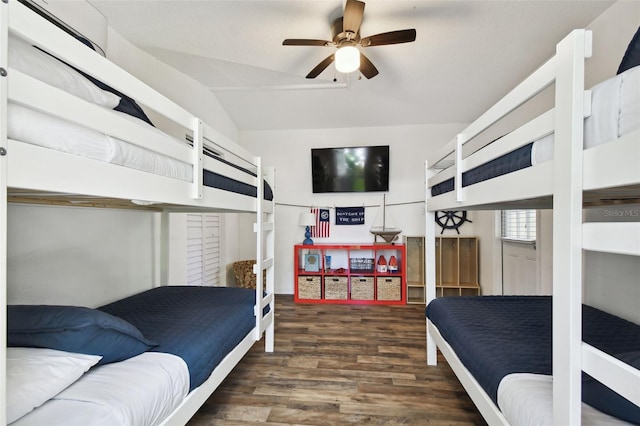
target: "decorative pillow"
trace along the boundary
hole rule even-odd
[[[92,82],[99,88],[103,90],[114,94],[120,98],[120,101],[114,109],[121,112],[125,113],[144,121],[155,127],[142,108],[137,104],[135,100],[116,90],[101,81],[96,79],[93,77],[78,70],[83,75]]]
[[[605,413],[634,424],[640,424],[640,408],[590,376],[583,373],[582,388],[582,401],[599,410]],[[616,358],[640,370],[640,352],[629,352],[615,355]]]
[[[120,101],[120,97],[112,93],[101,89],[72,68],[45,52],[16,37],[9,37],[8,62],[11,67],[44,82],[90,102],[110,108],[116,107]]]
[[[7,309],[8,325],[7,345],[14,347],[37,347],[54,349],[78,353],[103,356],[99,364],[125,360],[144,352],[158,344],[146,339],[138,329],[126,321],[101,311],[84,307],[70,306],[40,305],[9,305]]]
[[[100,360],[101,356],[80,354],[59,351],[50,349],[16,347],[18,348],[7,348],[7,423],[15,421],[52,398],[77,380],[88,370]]]
[[[617,71],[617,74],[620,74],[625,71],[636,66],[640,65],[640,27],[639,27],[627,48],[623,58]]]

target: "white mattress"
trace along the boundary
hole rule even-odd
[[[14,103],[10,102],[8,106],[8,138],[100,161],[119,165],[177,179],[188,181],[192,181],[192,169],[191,165],[140,147],[76,124],[68,122]],[[182,143],[150,125],[149,128],[157,133],[159,139],[169,140],[173,143]],[[112,111],[127,119],[134,120],[139,123],[143,122],[126,114],[116,111]]]
[[[11,426],[57,426],[84,426],[88,425],[97,426],[129,425],[134,426],[155,425],[169,415],[181,402],[189,392],[189,372],[186,364],[181,358],[170,354],[154,352],[147,352],[124,361],[95,367],[70,386],[38,408],[14,422]]]
[[[615,140],[624,135],[640,129],[640,67],[635,67],[600,83],[592,88],[592,115],[584,120],[584,150]],[[553,148],[554,138],[552,134],[535,142],[532,149],[531,156],[532,166],[553,159]]]
[[[527,373],[516,373],[505,376],[498,387],[498,404],[501,411],[510,424],[521,426],[546,425],[553,426],[553,407],[552,376]],[[581,421],[582,426],[611,425],[629,425],[629,424],[599,411],[582,402]]]

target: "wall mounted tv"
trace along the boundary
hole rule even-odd
[[[313,193],[350,192],[364,192],[389,191],[389,146],[369,146],[365,147],[321,148],[311,150],[312,179]]]

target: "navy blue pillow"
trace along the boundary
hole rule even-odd
[[[627,70],[636,66],[640,65],[640,27],[639,27],[627,48],[623,58],[617,71],[617,75]]]
[[[113,109],[130,115],[131,115],[144,121],[153,126],[153,124],[140,106],[133,99],[114,89],[106,84],[83,72],[78,70],[84,76],[101,89],[112,93],[122,98],[121,99],[118,105]]]
[[[609,388],[583,372],[582,389],[582,401],[605,413],[616,417],[622,420],[636,424],[640,424],[640,408],[628,400],[613,391]],[[638,369],[640,368],[640,352],[629,352],[614,356],[624,362]]]
[[[7,345],[13,347],[34,347],[47,348],[70,352],[94,355],[99,355],[103,357],[98,364],[104,364],[124,360],[140,354],[158,345],[144,338],[141,332],[131,324],[119,318],[101,311],[85,307],[48,305],[8,305],[7,310]]]
[[[51,56],[53,57],[76,71],[92,82],[95,85],[101,89],[112,93],[121,98],[120,103],[113,109],[125,113],[142,120],[155,127],[142,108],[131,98],[116,90],[110,86],[95,78],[79,69],[52,55]],[[82,42],[93,50],[95,49],[89,40],[87,40],[78,36],[75,36],[78,40]],[[34,47],[50,55],[49,53],[35,46]]]

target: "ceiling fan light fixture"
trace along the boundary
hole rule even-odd
[[[343,46],[338,49],[335,54],[335,66],[337,71],[343,73],[349,73],[358,70],[360,66],[360,53],[358,49],[354,46]]]

